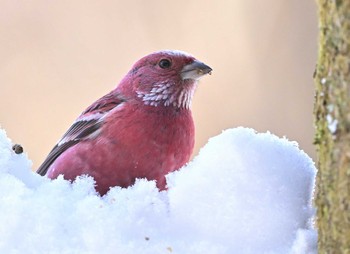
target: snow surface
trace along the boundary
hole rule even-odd
[[[81,177],[72,184],[62,178],[51,180],[31,172],[31,163],[25,154],[16,154],[11,150],[12,145],[5,132],[0,129],[0,253],[118,253],[123,254],[134,253],[179,253],[183,254],[202,253],[218,254],[269,253],[317,253],[317,233],[312,227],[313,208],[311,204],[316,170],[311,159],[292,142],[277,137],[269,133],[256,133],[253,129],[237,128],[224,131],[221,135],[212,138],[191,163],[167,177],[169,188],[168,192],[158,192],[154,182],[141,179],[136,182],[134,186],[124,189],[115,186],[103,197],[98,196],[94,189],[94,180],[89,177]]]

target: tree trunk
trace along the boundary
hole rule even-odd
[[[316,203],[317,209],[317,224],[319,235],[318,245],[319,253],[330,253],[335,254],[350,253],[350,97],[350,0],[318,0],[319,14],[319,48],[317,68],[315,73],[316,93],[315,111],[316,131],[315,141],[318,155],[318,167]]]

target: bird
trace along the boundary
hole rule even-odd
[[[102,196],[106,194],[111,187],[118,186],[125,188],[133,185],[138,177],[156,181],[157,188],[161,191],[167,189],[165,176],[169,173],[179,169],[188,162],[193,151],[195,140],[195,128],[190,107],[192,99],[200,78],[207,74],[211,74],[212,68],[185,52],[177,50],[162,50],[150,54],[143,57],[134,64],[131,69],[114,89],[99,99],[84,110],[53,148],[37,170],[38,174],[54,179],[61,175],[67,180],[73,181],[79,176],[88,175],[94,178],[96,191]]]

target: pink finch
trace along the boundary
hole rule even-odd
[[[102,196],[113,186],[127,187],[133,184],[136,178],[145,178],[149,180],[156,180],[157,187],[162,190],[166,187],[165,175],[181,167],[188,162],[194,146],[194,125],[190,108],[191,101],[199,78],[211,72],[211,68],[188,54],[178,51],[160,51],[144,57],[135,63],[131,69],[115,89],[95,102],[82,113],[55,146],[37,171],[40,175],[45,175],[52,179],[62,174],[65,179],[73,180],[79,175],[89,175],[95,178],[96,184],[96,189]]]

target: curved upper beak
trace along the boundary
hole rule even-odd
[[[211,68],[207,65],[199,61],[195,60],[192,63],[185,65],[181,71],[181,76],[183,80],[188,79],[198,80],[198,79],[207,74],[211,75],[212,68]]]

